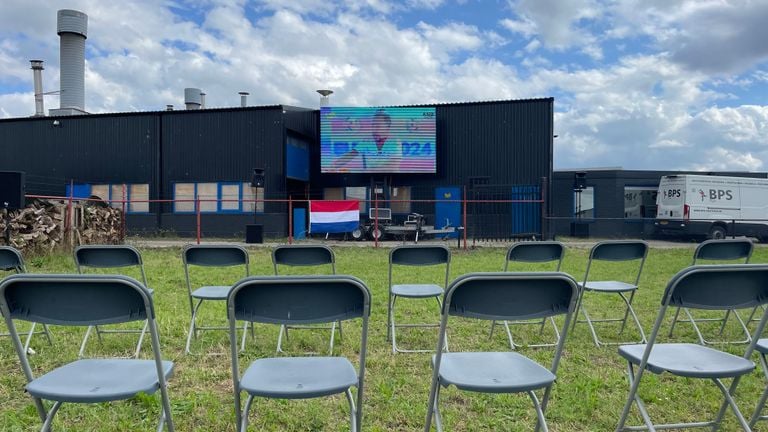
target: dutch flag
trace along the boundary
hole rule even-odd
[[[350,232],[356,229],[359,224],[359,202],[351,200],[339,201],[310,201],[310,233],[341,233]]]

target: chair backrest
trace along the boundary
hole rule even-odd
[[[597,243],[591,249],[584,279],[585,284],[589,279],[589,272],[592,267],[593,261],[606,261],[613,262],[632,261],[639,260],[639,265],[634,284],[637,285],[641,276],[648,251],[648,243],[638,240],[611,240]]]
[[[393,267],[396,265],[409,266],[428,266],[445,265],[445,270],[444,287],[447,287],[450,270],[450,263],[451,255],[450,251],[447,247],[440,245],[403,245],[394,248],[390,251],[389,258],[389,285],[392,286]]]
[[[17,273],[25,273],[26,271],[23,258],[20,252],[15,248],[8,246],[0,246],[0,271],[13,271]]]
[[[335,264],[335,256],[331,248],[323,245],[280,245],[273,249],[272,254],[272,258],[275,275],[278,275],[278,265],[295,266],[313,266],[330,265],[334,275],[336,273]]]
[[[743,263],[749,263],[754,247],[752,241],[745,239],[722,239],[720,240],[707,240],[698,245],[694,253],[693,260],[693,266],[700,260],[713,260],[728,261],[743,260]]]
[[[647,347],[638,370],[643,370],[664,320],[668,306],[710,310],[723,310],[747,308],[768,304],[768,265],[756,264],[732,264],[730,265],[699,265],[686,268],[677,273],[668,283],[661,300],[661,306],[648,341]],[[762,334],[768,318],[768,313],[764,313],[760,322],[745,353],[745,359],[750,357],[758,340]]]
[[[187,245],[182,252],[182,260],[184,265],[185,277],[188,290],[191,297],[192,289],[192,285],[190,275],[190,266],[216,267],[229,267],[242,265],[245,269],[244,276],[249,277],[249,256],[247,250],[241,246],[233,245]]]
[[[165,382],[159,345],[159,337],[157,332],[153,302],[148,290],[136,280],[125,276],[105,275],[83,275],[75,274],[59,275],[37,274],[21,274],[9,276],[0,283],[0,307],[28,382],[34,379],[26,354],[13,321],[17,319],[46,324],[74,326],[82,326],[110,324],[147,320],[161,391],[164,391]]]
[[[486,320],[524,320],[550,317],[558,315],[566,315],[551,370],[555,373],[576,305],[578,294],[578,285],[570,275],[558,272],[522,272],[516,273],[499,272],[495,273],[471,273],[463,275],[451,282],[445,294],[437,351],[439,359],[442,354],[449,315],[453,316]]]
[[[78,273],[83,273],[83,267],[96,268],[112,268],[137,267],[141,274],[143,285],[148,285],[140,252],[134,247],[127,245],[84,245],[76,248],[74,252],[74,258]]]
[[[508,270],[509,261],[517,262],[534,263],[546,263],[556,261],[557,265],[555,271],[559,271],[563,260],[565,249],[564,245],[560,242],[554,241],[544,241],[532,242],[521,242],[513,244],[507,251],[504,267],[504,271]]]
[[[242,265],[248,266],[249,262],[249,256],[247,250],[241,246],[233,245],[187,245],[183,250],[182,257],[185,267],[190,265],[216,267],[224,267]]]
[[[240,406],[237,320],[275,324],[298,324],[325,323],[358,318],[362,318],[361,342],[359,355],[358,388],[358,426],[362,416],[363,388],[371,296],[368,287],[360,280],[351,276],[322,275],[324,276],[282,276],[250,277],[242,280],[235,284],[229,294],[227,301],[232,364],[236,406]]]

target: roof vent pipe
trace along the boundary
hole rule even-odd
[[[329,96],[334,93],[333,92],[332,90],[326,89],[317,90],[317,92],[321,95],[320,100],[320,107],[325,107],[330,105]]]
[[[201,104],[200,109],[205,109],[206,107],[205,103],[205,99],[206,93],[202,92],[200,94],[200,100]]]
[[[241,107],[246,107],[247,105],[247,97],[249,94],[249,92],[242,91],[238,93],[240,95],[241,99]]]
[[[60,102],[60,109],[73,108],[84,112],[84,61],[85,41],[87,37],[87,15],[76,10],[62,9],[57,12],[57,32],[60,37],[60,83],[61,87]]]
[[[173,111],[174,109],[174,105],[170,104],[169,104],[167,105],[166,106],[166,111]]]
[[[45,116],[43,93],[42,72],[44,69],[42,60],[30,60],[31,68],[33,71],[34,96],[35,102],[35,117]]]
[[[202,104],[201,99],[201,90],[198,88],[184,88],[186,110],[199,110]]]

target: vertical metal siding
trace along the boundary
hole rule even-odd
[[[253,168],[265,169],[266,187],[265,193],[267,198],[283,197],[286,185],[284,164],[283,111],[279,108],[169,113],[163,115],[162,146],[163,157],[164,197],[173,198],[173,183],[178,182],[191,182],[250,181]],[[274,206],[267,205],[265,211],[273,211]]]
[[[84,116],[58,118],[59,126],[52,125],[55,118],[23,119],[4,121],[0,125],[0,148],[4,155],[0,160],[0,170],[20,170],[28,173],[27,194],[64,194],[64,185],[71,179],[76,182],[93,183],[149,183],[151,196],[159,180],[157,176],[158,168],[157,153],[159,145],[156,133],[157,119],[155,115],[131,115],[99,117]]]

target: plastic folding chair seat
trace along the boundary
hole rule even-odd
[[[148,287],[147,279],[140,252],[134,247],[127,245],[84,245],[76,248],[74,252],[74,259],[78,273],[83,274],[85,268],[108,269],[113,269],[131,267],[138,269],[144,286]],[[100,342],[102,334],[113,333],[138,333],[139,337],[133,357],[138,358],[147,329],[146,321],[141,330],[125,329],[103,329],[98,326],[89,326],[82,341],[78,357],[83,357],[88,339],[94,328]],[[154,290],[147,288],[151,296]]]
[[[573,321],[574,328],[578,322],[587,322],[596,346],[623,344],[627,342],[606,342],[599,340],[594,323],[621,322],[619,334],[623,333],[628,319],[631,316],[639,332],[641,339],[635,343],[646,343],[646,337],[641,324],[632,306],[647,255],[649,245],[642,241],[605,241],[596,244],[591,250],[583,282],[579,282],[580,291],[577,311],[583,314],[585,320],[579,320],[578,315]],[[584,301],[586,292],[617,294],[624,301],[625,309],[623,318],[609,318],[595,319],[591,318],[585,307]],[[607,281],[601,280],[590,280],[590,272],[597,261],[601,261],[610,263],[621,262],[639,261],[638,269],[634,280],[630,282],[611,280]],[[625,293],[630,293],[628,299]]]
[[[698,337],[701,344],[714,344],[718,343],[737,344],[747,344],[752,340],[746,325],[735,310],[727,310],[723,318],[694,318],[689,309],[677,307],[669,333],[671,338],[677,323],[690,323]],[[724,239],[720,240],[710,240],[700,243],[694,253],[692,266],[703,260],[714,261],[741,261],[745,264],[749,263],[753,250],[753,243],[747,239]],[[735,341],[731,340],[712,341],[705,339],[697,323],[704,322],[717,322],[721,323],[719,332],[721,336],[732,313],[734,315],[744,334],[744,339]],[[679,319],[679,314],[682,309],[688,319]],[[757,308],[753,308],[748,322],[752,320]],[[727,290],[728,286],[722,288]]]
[[[345,394],[349,405],[350,417],[350,431],[355,432],[361,430],[363,391],[367,345],[368,324],[370,313],[370,292],[363,282],[351,276],[324,275],[320,276],[290,276],[254,277],[243,279],[233,287],[227,301],[234,387],[235,411],[238,431],[245,432],[248,426],[248,414],[255,397],[286,399],[303,399]],[[362,322],[358,372],[346,357],[284,357],[256,359],[252,363],[240,377],[237,347],[236,320],[271,324],[298,325],[329,323],[360,318]],[[241,392],[249,394],[243,408],[241,402]],[[351,388],[357,387],[356,403]]]
[[[754,427],[757,422],[763,420],[768,420],[768,415],[762,414],[767,400],[768,400],[768,384],[766,384],[765,388],[759,400],[756,408],[750,420],[750,427]],[[759,355],[760,364],[766,379],[768,379],[768,360],[765,355],[768,355],[768,339],[758,339],[755,345],[755,349]]]
[[[756,339],[750,344],[742,358],[704,345],[685,343],[655,343],[669,307],[674,307],[707,310],[724,310],[755,307],[768,302],[768,265],[739,265],[693,266],[681,271],[670,280],[663,295],[660,309],[647,344],[626,345],[619,347],[619,354],[626,360],[630,389],[616,431],[678,429],[707,427],[714,432],[719,429],[726,410],[730,407],[743,431],[751,431],[751,427],[744,418],[734,400],[733,395],[742,376],[753,371],[755,366],[750,357],[756,346]],[[714,420],[654,425],[638,391],[645,370],[657,374],[665,373],[690,379],[709,379],[718,387],[723,395],[723,402]],[[627,418],[634,402],[645,425],[639,426],[626,426]],[[765,314],[755,334],[759,335],[765,326],[768,314]],[[722,379],[732,379],[730,387],[726,387]],[[723,290],[722,286],[728,286],[729,290]]]
[[[489,393],[527,393],[533,403],[538,418],[536,430],[548,431],[545,414],[566,338],[578,297],[578,287],[576,281],[567,274],[552,272],[536,273],[471,273],[460,277],[451,283],[446,292],[436,352],[433,358],[433,373],[424,432],[431,431],[433,418],[438,432],[443,430],[439,405],[441,388],[453,385],[460,390]],[[449,316],[489,320],[545,319],[557,315],[565,315],[560,338],[556,346],[551,366],[548,368],[516,352],[458,352],[444,353],[443,349]],[[544,390],[540,403],[536,390]]]
[[[247,250],[242,247],[233,245],[187,245],[182,252],[182,256],[188,293],[191,316],[190,324],[185,347],[185,353],[192,354],[190,349],[192,338],[196,338],[199,331],[208,330],[228,330],[227,326],[197,326],[197,319],[199,310],[204,301],[226,301],[228,295],[231,290],[231,285],[205,285],[193,289],[190,274],[190,267],[220,268],[240,266],[244,268],[243,277],[249,277],[249,256]],[[247,333],[247,323],[244,324],[241,348],[244,350]],[[250,331],[253,335],[253,325]]]
[[[538,242],[521,242],[513,244],[507,251],[505,257],[504,272],[509,271],[509,262],[522,263],[546,264],[556,262],[555,272],[560,270],[565,251],[565,247],[562,243],[554,241],[540,241]],[[517,346],[540,347],[556,346],[559,340],[559,331],[553,317],[550,318],[555,337],[554,343],[546,343],[519,345],[515,343],[511,332],[510,325],[540,325],[539,334],[543,333],[544,327],[546,323],[546,319],[531,321],[516,321],[512,322],[506,321],[499,323],[493,321],[491,326],[490,337],[492,337],[494,330],[497,325],[503,325],[509,342],[510,348],[514,350]]]
[[[272,250],[272,257],[274,274],[279,275],[279,265],[294,267],[307,267],[330,266],[331,274],[336,274],[335,260],[335,256],[331,248],[321,245],[281,245]],[[288,338],[288,330],[297,328],[312,329],[325,329],[330,330],[329,355],[333,353],[334,342],[337,324],[340,338],[342,335],[342,326],[341,322],[335,322],[330,325],[325,327],[311,326],[281,326],[277,346],[277,352],[280,353],[284,352],[282,348],[283,337]]]
[[[26,269],[23,258],[20,252],[14,248],[9,246],[0,246],[0,272],[12,272],[16,274],[26,273]],[[29,353],[31,340],[34,334],[45,334],[49,345],[52,344],[51,335],[47,324],[43,324],[43,331],[35,331],[36,323],[32,321],[29,331],[20,333],[21,336],[26,336],[24,344],[24,351]],[[10,333],[0,333],[0,336],[10,336]]]
[[[444,246],[404,245],[392,249],[389,256],[389,295],[388,306],[387,339],[391,340],[393,353],[402,352],[412,353],[421,352],[433,352],[428,349],[403,349],[398,347],[396,337],[396,328],[439,327],[439,324],[396,324],[395,309],[396,301],[398,297],[417,299],[434,298],[438,305],[438,309],[442,307],[440,298],[447,286],[450,270],[450,250]],[[422,267],[444,265],[445,269],[444,279],[441,286],[433,283],[421,283],[393,284],[393,268],[397,266]]]
[[[152,394],[159,390],[161,395],[161,407],[157,431],[161,431],[164,425],[169,432],[174,430],[165,381],[173,374],[173,362],[162,360],[152,298],[148,290],[136,280],[123,276],[99,275],[14,275],[0,282],[0,308],[11,331],[11,336],[27,381],[26,392],[32,397],[43,424],[41,431],[49,431],[55,415],[64,403],[95,403],[130,399],[141,393]],[[114,324],[147,320],[153,354],[152,360],[122,359],[81,359],[58,367],[38,377],[34,377],[12,319],[61,325],[84,326]],[[50,401],[54,404],[47,410],[43,401]]]

